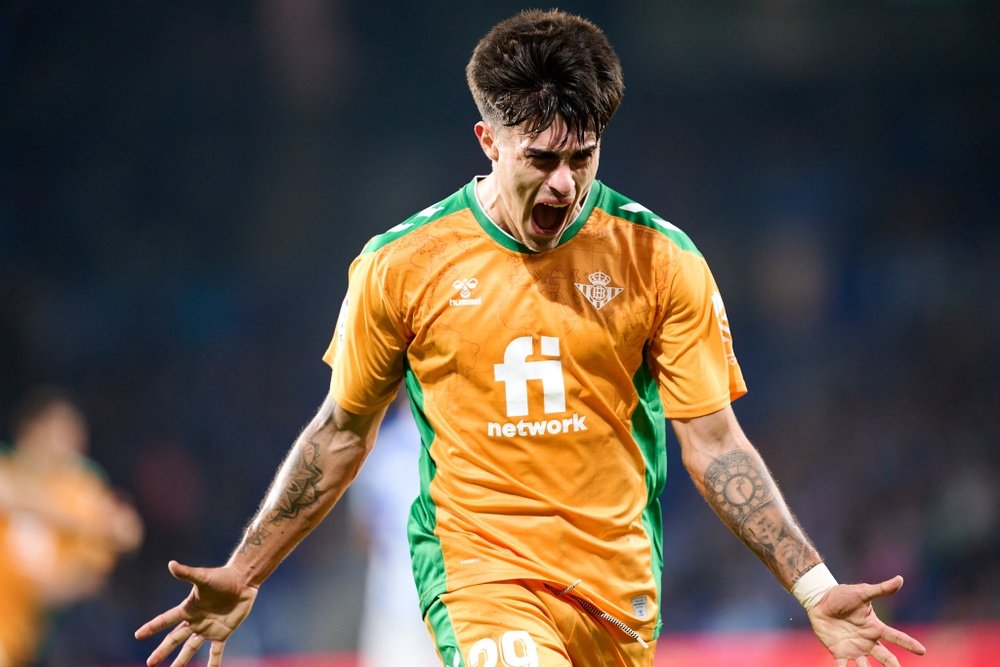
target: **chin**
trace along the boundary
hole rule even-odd
[[[558,245],[559,236],[552,237],[548,237],[543,240],[533,239],[529,242],[524,244],[530,249],[537,252],[545,251],[553,249]]]

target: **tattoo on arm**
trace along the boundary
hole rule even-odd
[[[763,463],[746,452],[737,450],[726,453],[713,461],[705,471],[706,499],[722,519],[767,566],[778,578],[791,584],[818,561],[818,556],[785,506],[775,483]]]
[[[293,454],[294,458],[292,462],[294,467],[290,473],[276,507],[268,517],[268,523],[277,524],[280,520],[296,517],[300,510],[316,503],[319,496],[318,484],[324,475],[316,463],[318,457],[319,445],[309,440]]]
[[[239,551],[242,553],[247,551],[250,546],[259,547],[271,533],[263,526],[258,524],[252,525],[247,529],[244,541],[241,543]]]
[[[277,483],[281,483],[282,487],[273,508],[268,509],[266,514],[258,517],[248,528],[238,551],[245,554],[251,547],[259,547],[272,532],[267,526],[275,526],[284,520],[297,517],[300,511],[318,502],[319,496],[319,484],[323,477],[323,473],[317,463],[320,445],[308,440],[300,447],[296,447],[286,465],[290,466],[287,475]]]

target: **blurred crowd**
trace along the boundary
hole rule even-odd
[[[346,267],[367,238],[441,198],[488,168],[473,141],[474,110],[462,74],[476,37],[521,6],[514,3],[363,3],[357,0],[273,0],[169,3],[18,0],[0,6],[0,442],[14,439],[10,410],[36,385],[53,382],[72,389],[90,426],[90,453],[145,523],[143,544],[120,560],[100,591],[53,616],[45,664],[121,664],[143,660],[149,649],[131,638],[135,628],[183,592],[164,567],[169,558],[210,565],[226,559],[289,444],[320,403],[329,378],[322,360],[346,284]],[[995,448],[1000,438],[1000,296],[1000,135],[994,109],[1000,88],[1000,8],[977,1],[790,2],[755,0],[733,9],[687,0],[680,2],[561,2],[603,26],[622,57],[626,84],[624,104],[605,135],[599,178],[686,230],[704,252],[722,289],[750,394],[734,407],[832,570],[844,580],[876,580],[902,572],[907,584],[882,612],[897,623],[1000,619],[1000,464]],[[803,627],[803,613],[712,515],[686,479],[672,440],[665,508],[664,616],[667,630]],[[226,653],[346,650],[356,646],[366,564],[346,507],[339,507],[264,588],[259,606]]]

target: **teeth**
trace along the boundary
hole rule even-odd
[[[547,203],[543,202],[542,204],[549,207],[556,208],[565,208],[569,205],[565,204],[559,204]]]

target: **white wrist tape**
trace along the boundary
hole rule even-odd
[[[796,581],[791,590],[792,594],[807,611],[817,604],[826,593],[838,583],[825,564],[821,562],[809,570]]]

